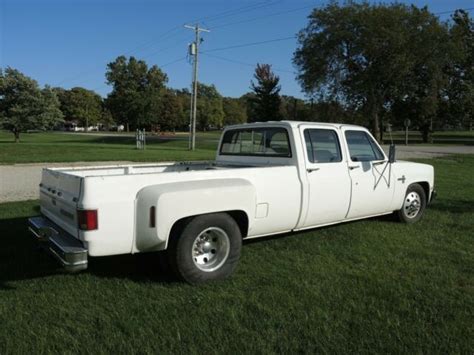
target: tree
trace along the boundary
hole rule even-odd
[[[452,17],[452,24],[449,29],[450,49],[450,59],[449,64],[445,69],[449,79],[442,96],[443,100],[440,115],[444,118],[443,123],[452,127],[472,129],[474,114],[474,22],[467,12],[462,10],[457,10]]]
[[[214,85],[206,85],[198,82],[198,90],[197,113],[196,121],[198,126],[201,130],[205,130],[211,127],[222,127],[224,121],[223,100],[221,96]]]
[[[87,130],[89,126],[98,124],[102,120],[103,106],[102,97],[93,91],[80,87],[76,87],[69,90],[60,90],[56,89],[61,103],[61,109],[67,121],[76,120]]]
[[[445,57],[445,39],[446,29],[435,16],[426,9],[397,3],[390,5],[349,2],[346,6],[340,6],[336,3],[331,3],[326,7],[314,10],[310,16],[308,26],[299,33],[299,48],[295,51],[294,61],[299,71],[298,78],[305,92],[313,97],[318,95],[341,102],[365,113],[368,117],[375,137],[380,141],[382,127],[381,116],[397,102],[402,103],[408,98],[424,104],[424,116],[428,117],[435,111],[437,92],[442,81],[442,68]]]
[[[3,128],[12,132],[15,138],[15,142],[19,142],[20,138],[20,133],[29,130],[37,130],[50,129],[62,121],[62,114],[59,108],[59,101],[54,91],[48,86],[41,90],[36,81],[26,76],[17,70],[7,67],[4,72],[0,69],[0,123]]]
[[[245,105],[243,104],[241,100],[233,98],[224,98],[223,100],[224,122],[223,120],[224,125],[229,125],[243,123],[247,122],[247,114]]]
[[[107,65],[106,79],[108,84],[113,86],[112,92],[108,96],[106,102],[116,121],[125,125],[128,131],[130,126],[138,128],[155,124],[159,114],[160,104],[160,99],[168,79],[166,75],[155,65],[149,68],[145,62],[131,57],[127,60],[126,56],[118,56],[115,61]]]
[[[279,77],[274,74],[271,69],[271,65],[267,64],[257,64],[254,75],[254,77],[257,83],[251,82],[251,87],[256,96],[250,101],[253,106],[252,112],[252,116],[249,117],[251,122],[260,121],[279,120],[281,116],[280,113],[280,108],[281,100],[279,94],[281,88],[279,84]]]
[[[160,113],[157,122],[160,126],[160,130],[173,130],[178,127],[183,125],[183,109],[181,101],[178,96],[176,91],[170,89],[166,89],[163,94],[161,102]]]

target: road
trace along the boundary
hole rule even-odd
[[[0,202],[18,201],[34,199],[38,199],[38,185],[41,179],[41,170],[45,167],[52,167],[106,165],[113,165],[126,163],[130,162],[77,162],[75,163],[46,163],[28,164],[0,165]],[[474,154],[474,146],[431,146],[413,145],[403,146],[397,146],[397,159],[431,158],[453,154]],[[388,153],[388,146],[383,146],[384,150]]]

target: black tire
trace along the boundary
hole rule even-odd
[[[236,268],[240,257],[242,242],[242,237],[239,227],[233,218],[226,213],[216,213],[197,216],[187,221],[184,226],[176,229],[175,233],[171,237],[168,249],[168,255],[171,268],[178,278],[192,284],[204,283],[209,281],[220,280],[227,278],[232,275]]]
[[[397,213],[398,218],[401,222],[410,224],[419,221],[422,217],[424,213],[426,206],[427,202],[425,190],[420,185],[415,183],[409,186],[406,192],[402,207]]]

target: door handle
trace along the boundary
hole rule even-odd
[[[358,165],[356,166],[349,166],[349,169],[352,170],[359,168],[361,167]]]
[[[317,171],[321,168],[309,168],[305,170],[309,173],[316,171]]]

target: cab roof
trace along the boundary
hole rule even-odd
[[[301,125],[306,124],[310,125],[313,124],[318,125],[335,128],[348,127],[367,129],[362,126],[340,123],[317,122],[309,121],[299,121],[283,120],[281,121],[274,121],[256,122],[233,125],[225,127],[227,129],[240,129],[253,127],[270,126],[270,125],[275,126],[281,126],[293,128],[297,128]]]

